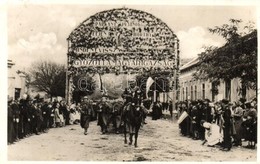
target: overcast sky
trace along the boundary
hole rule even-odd
[[[32,62],[41,59],[45,60],[47,59],[61,63],[66,63],[67,43],[66,39],[72,30],[76,28],[79,24],[92,15],[101,11],[116,8],[126,7],[141,10],[150,13],[164,22],[171,28],[180,40],[180,58],[192,58],[202,51],[202,46],[209,45],[221,46],[224,42],[222,38],[211,34],[207,30],[207,28],[221,25],[228,22],[229,18],[238,19],[242,19],[245,23],[249,21],[256,22],[256,9],[250,6],[244,7],[238,6],[234,7],[220,6],[172,6],[168,5],[162,6],[147,6],[120,5],[116,6],[106,5],[101,6],[99,5],[92,6],[88,5],[23,5],[9,6],[8,11],[8,58],[13,60],[18,68],[29,67]]]

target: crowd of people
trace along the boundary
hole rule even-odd
[[[179,113],[179,117],[184,119],[179,123],[180,133],[184,136],[190,137],[195,140],[202,140],[204,145],[210,136],[210,135],[221,136],[214,139],[218,140],[213,144],[209,144],[209,146],[215,146],[216,143],[221,146],[221,150],[228,151],[234,146],[242,146],[242,141],[248,141],[248,145],[245,147],[251,148],[255,148],[257,141],[257,102],[256,98],[251,101],[247,101],[243,98],[240,98],[238,102],[232,103],[225,99],[222,100],[215,103],[211,103],[208,99],[203,100],[178,102],[176,105],[177,110],[180,114]],[[212,132],[213,127],[218,127],[214,135]],[[187,115],[184,118],[184,112]]]
[[[247,102],[242,98],[237,102],[231,103],[227,100],[224,99],[221,101],[214,103],[207,99],[203,100],[177,102],[175,108],[178,114],[179,120],[183,117],[184,118],[179,122],[180,133],[195,140],[202,140],[204,145],[207,141],[209,146],[219,144],[222,150],[229,151],[234,146],[241,146],[243,141],[248,141],[247,148],[255,148],[257,141],[257,100],[255,99]],[[90,120],[97,119],[98,110],[89,112],[89,107],[85,104],[94,103],[85,97],[81,105],[74,103],[69,106],[63,101],[59,101],[55,100],[51,102],[44,101],[43,99],[32,99],[28,96],[19,100],[8,99],[8,143],[11,144],[23,138],[28,137],[34,134],[38,135],[42,133],[46,133],[51,128],[55,128],[73,124],[80,124],[85,130],[84,134],[87,134],[88,125]],[[152,102],[149,100],[143,100],[142,105],[147,109],[151,109],[152,120],[156,120],[162,118],[164,110],[168,110],[173,118],[173,105],[171,101],[162,103],[159,101]],[[130,100],[126,91],[122,96],[125,101],[125,105],[137,99]],[[214,142],[210,141],[209,135],[215,135]],[[215,132],[211,131],[215,127]],[[182,116],[186,113],[186,117]],[[82,122],[80,120],[88,120]]]
[[[70,107],[63,101],[59,101],[55,100],[51,102],[44,101],[43,99],[32,99],[28,96],[19,100],[14,100],[11,98],[8,99],[8,144],[11,144],[20,140],[26,137],[28,137],[34,134],[38,135],[42,133],[46,133],[51,128],[55,128],[62,127],[73,124],[78,124],[80,120],[80,108],[76,104],[72,104]]]

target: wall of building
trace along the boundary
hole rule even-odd
[[[215,102],[224,99],[228,99],[232,102],[236,102],[237,101],[242,97],[240,89],[241,87],[240,79],[238,78],[231,80],[230,84],[230,96],[228,96],[227,87],[226,89],[227,85],[224,81],[221,81],[217,88],[218,90],[218,94],[213,97],[212,92],[212,84],[210,81],[196,80],[194,79],[192,75],[195,71],[195,68],[191,68],[181,72],[179,80],[180,80],[180,93],[178,97],[179,102],[180,101],[188,100],[208,99]],[[253,99],[256,95],[256,91],[255,91],[251,89],[247,89],[246,92],[246,99],[249,100]]]
[[[8,60],[8,97],[12,97],[13,99],[17,99],[22,97],[22,96],[26,91],[25,79],[25,75],[21,73],[19,74],[17,73],[17,69],[15,67],[15,63],[14,63],[10,60]]]

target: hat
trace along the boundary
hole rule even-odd
[[[233,106],[233,103],[229,102],[228,104],[229,106]]]
[[[229,102],[227,99],[223,99],[222,102],[224,104],[228,104]]]
[[[8,103],[11,103],[13,101],[13,97],[8,97]]]
[[[84,96],[83,99],[88,99],[88,97],[86,96]]]
[[[204,99],[204,102],[210,102],[210,100],[208,99]]]
[[[245,98],[241,98],[238,100],[242,103],[245,103],[246,101],[246,99]]]
[[[246,108],[247,107],[251,107],[251,103],[252,102],[248,101],[246,102],[245,103]]]
[[[203,104],[203,101],[202,100],[198,100],[199,105],[200,104]]]
[[[191,105],[197,105],[198,102],[197,101],[193,101],[192,100]]]

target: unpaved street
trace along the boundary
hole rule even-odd
[[[84,135],[80,125],[72,125],[61,128],[50,129],[49,132],[39,135],[35,135],[24,139],[14,144],[8,146],[8,160],[33,160],[37,161],[41,160],[46,161],[46,160],[79,161],[256,161],[257,151],[240,147],[235,147],[229,152],[223,152],[217,147],[209,147],[201,145],[203,141],[197,140],[193,140],[189,138],[181,136],[176,121],[163,119],[154,121],[149,116],[147,120],[147,124],[141,128],[138,143],[138,148],[124,144],[123,134],[115,134],[113,133],[102,135],[96,121],[91,122],[88,135]]]

